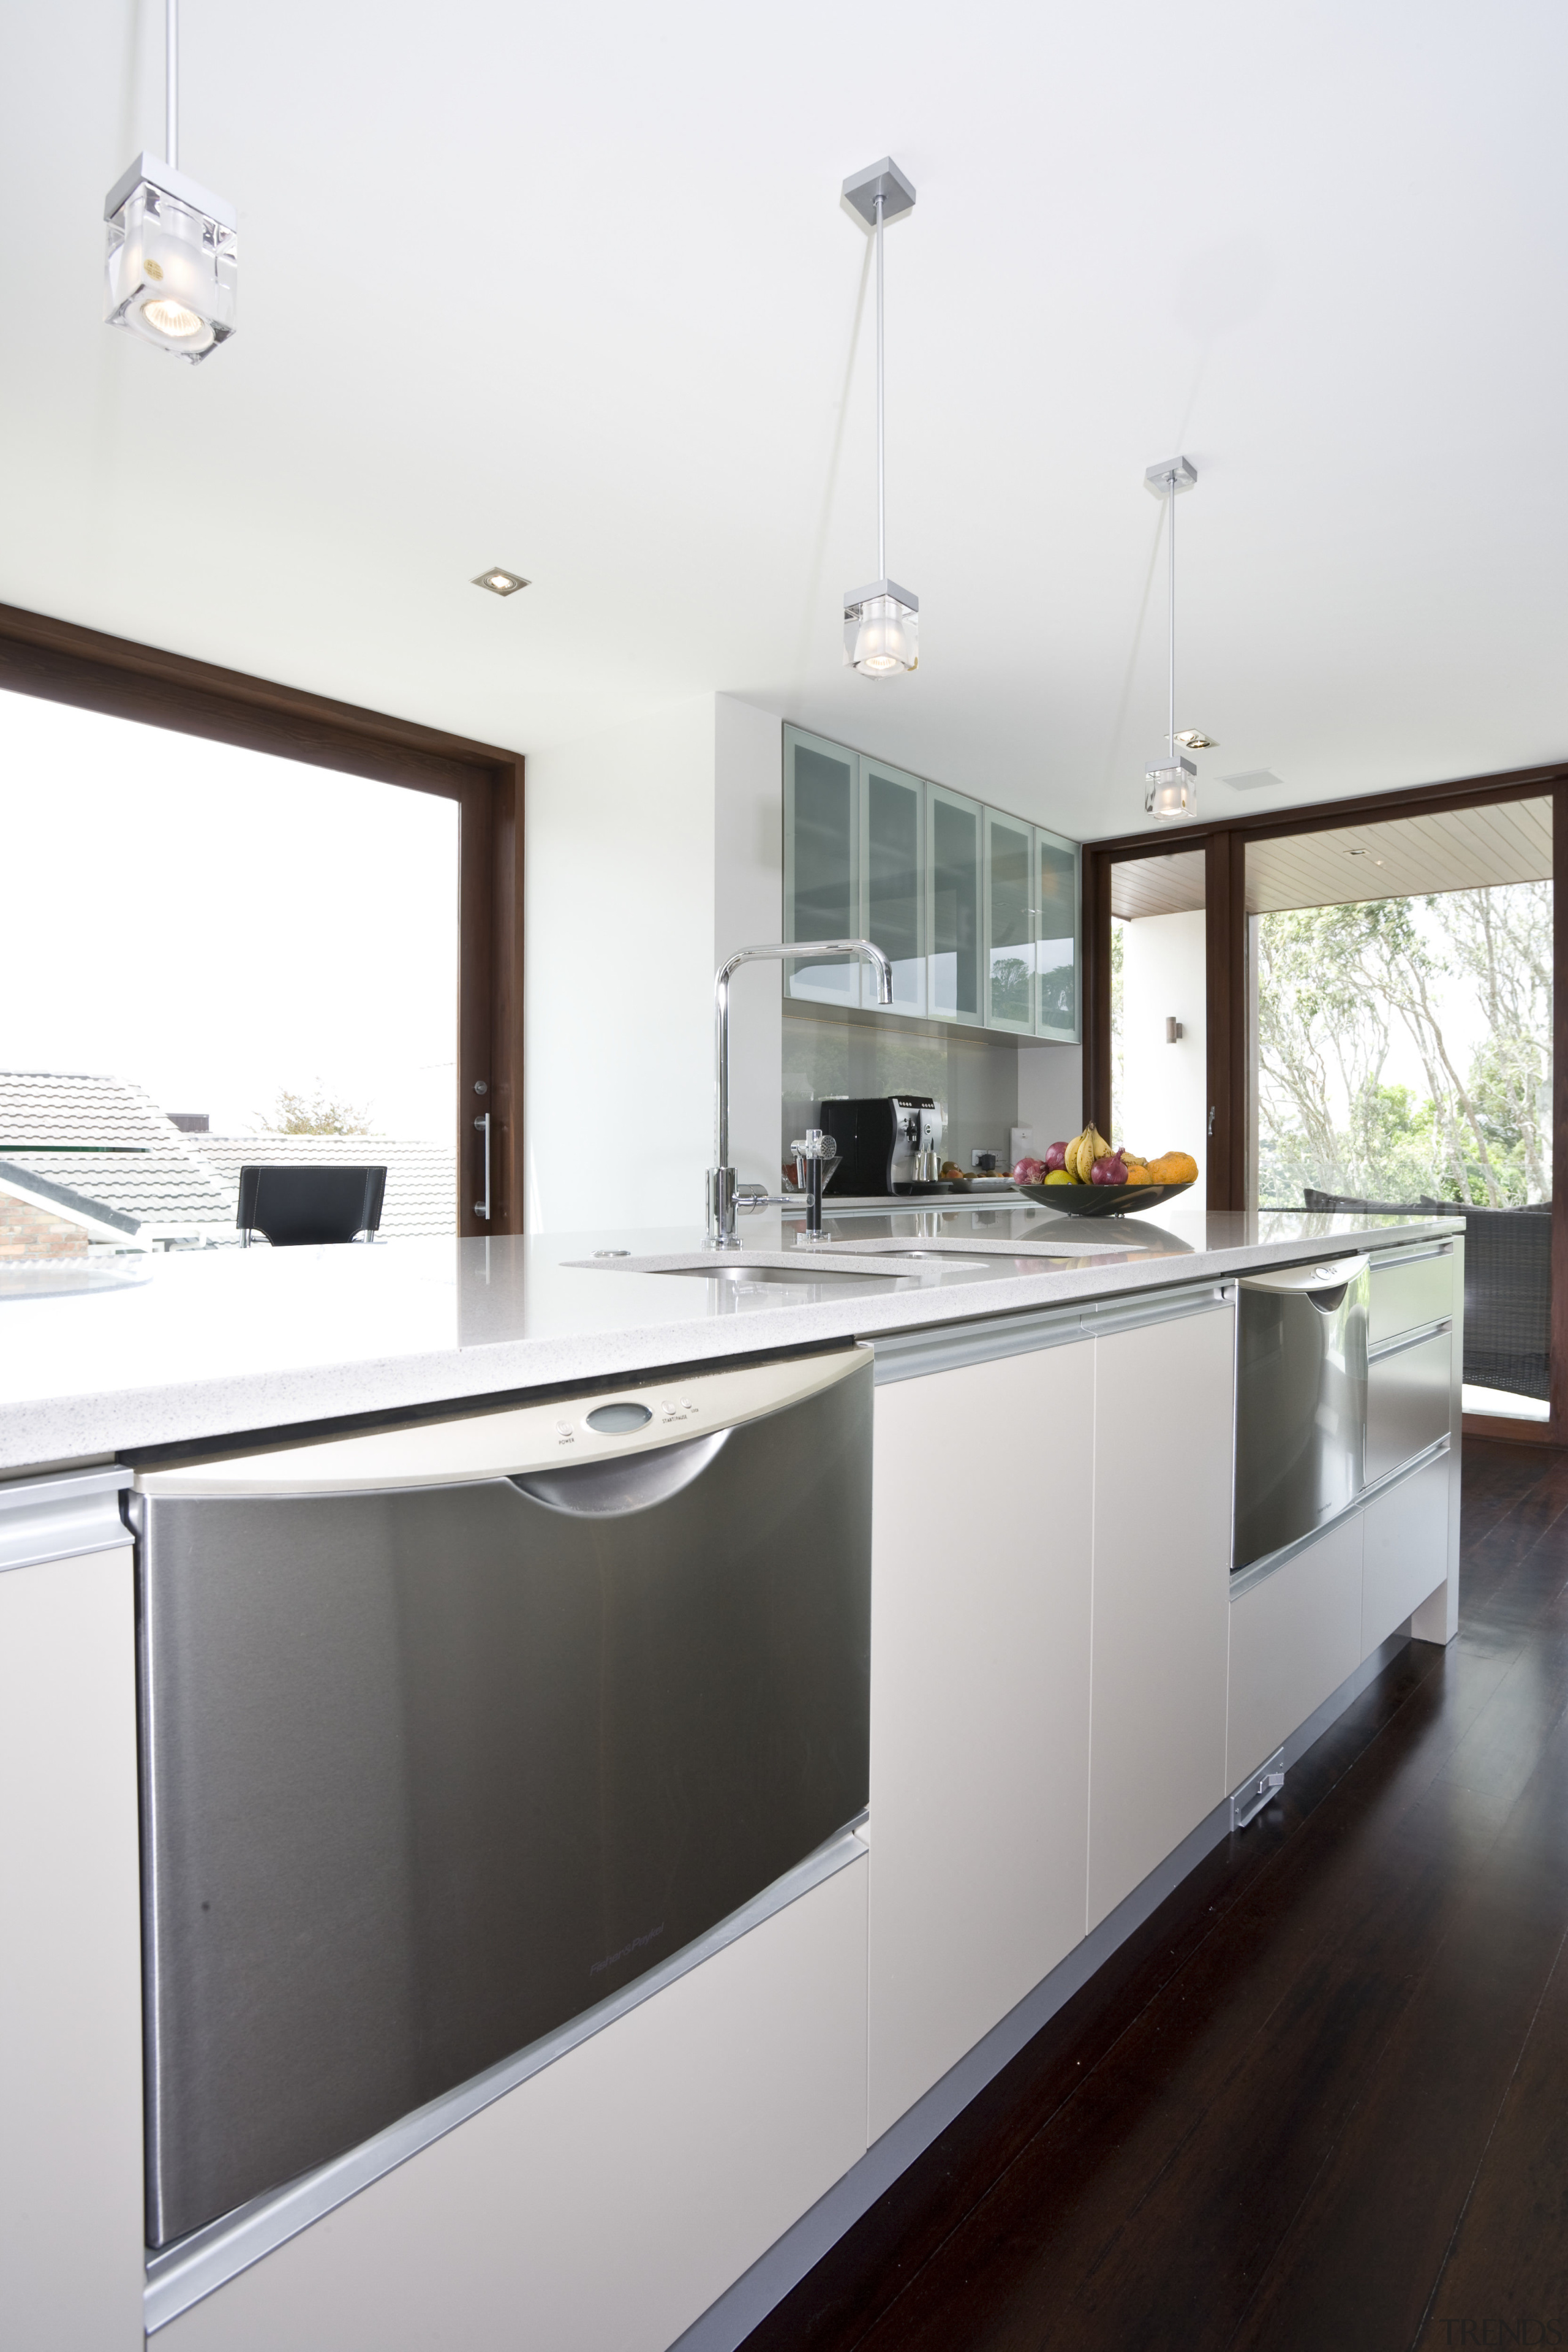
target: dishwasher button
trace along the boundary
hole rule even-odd
[[[623,1433],[645,1425],[653,1418],[650,1411],[640,1403],[627,1400],[605,1404],[592,1411],[585,1416],[587,1428],[600,1433]]]

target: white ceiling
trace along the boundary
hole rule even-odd
[[[1568,16],[1550,5],[948,5],[542,8],[184,0],[183,168],[240,208],[239,334],[204,367],[184,368],[99,322],[102,194],[140,146],[161,149],[161,10],[153,0],[79,0],[11,13],[2,109],[8,297],[0,314],[6,487],[0,597],[528,751],[715,688],[1087,837],[1142,824],[1142,769],[1163,726],[1163,588],[1144,466],[1182,448],[1201,476],[1181,505],[1183,723],[1220,739],[1200,761],[1202,810],[1251,810],[1555,759],[1568,753],[1567,146],[1560,134]],[[916,213],[888,232],[889,569],[921,595],[922,667],[878,686],[842,670],[837,597],[876,569],[868,240],[837,201],[842,176],[890,151],[920,189]],[[468,584],[496,561],[535,583],[504,603]],[[1237,796],[1220,777],[1268,769],[1283,782]]]

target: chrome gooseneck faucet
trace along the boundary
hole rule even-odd
[[[885,954],[868,940],[853,939],[747,947],[734,952],[719,970],[715,982],[715,1163],[707,1173],[707,1246],[716,1248],[739,1248],[736,1228],[736,1172],[729,1163],[729,992],[731,976],[742,964],[755,961],[790,961],[847,955],[870,963],[878,974],[878,1004],[888,1007],[892,1002],[892,971]]]

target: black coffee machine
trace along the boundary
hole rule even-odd
[[[820,1107],[820,1126],[834,1138],[840,1158],[833,1172],[832,1191],[837,1198],[901,1194],[938,1189],[942,1139],[945,1123],[942,1108],[932,1097],[908,1095],[889,1097],[824,1099]]]

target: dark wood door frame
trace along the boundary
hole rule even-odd
[[[1245,872],[1247,843],[1549,794],[1553,802],[1553,1183],[1550,1419],[1543,1423],[1466,1415],[1466,1432],[1568,1447],[1568,761],[1550,765],[1180,827],[1179,837],[1165,830],[1105,838],[1083,847],[1084,1117],[1110,1133],[1110,948],[1111,869],[1118,863],[1202,848],[1205,853],[1207,920],[1207,1062],[1211,1111],[1206,1198],[1210,1209],[1243,1209],[1247,1204],[1247,979]]]
[[[521,1231],[523,1219],[523,759],[520,754],[19,609],[0,605],[0,688],[452,799],[460,808],[460,898],[458,1034],[458,1231],[465,1235]],[[487,1109],[491,1115],[491,1220],[477,1216],[482,1146],[473,1120]]]

